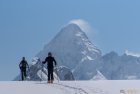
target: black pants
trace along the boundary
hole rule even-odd
[[[26,79],[27,74],[26,73],[26,69],[22,69],[21,72],[22,81]]]
[[[54,80],[53,73],[53,68],[49,68],[51,69],[48,69],[48,81],[53,80]]]

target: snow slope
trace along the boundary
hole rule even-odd
[[[140,84],[139,86],[140,81],[132,80],[127,81],[129,80],[122,81],[124,80],[115,81],[106,80],[102,81],[66,81],[56,82],[53,84],[47,84],[47,82],[43,81],[42,82],[38,81],[32,82],[34,81],[24,81],[26,82],[18,81],[1,81],[0,84],[0,94],[140,94]]]

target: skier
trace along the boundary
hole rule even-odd
[[[30,69],[29,68],[29,66],[26,60],[25,61],[25,57],[23,57],[21,63],[20,61],[19,67],[21,71],[21,75],[22,81],[26,79],[27,73],[26,72],[26,68]]]
[[[48,83],[53,83],[54,77],[53,76],[53,72],[54,66],[53,62],[54,62],[56,67],[56,63],[57,64],[55,59],[54,58],[53,56],[52,58],[52,53],[50,51],[48,54],[48,58],[47,56],[44,62],[41,63],[45,64],[47,62],[48,76]]]

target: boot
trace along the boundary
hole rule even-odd
[[[51,83],[51,81],[49,79],[47,83]]]
[[[53,83],[53,80],[51,80],[50,83]]]

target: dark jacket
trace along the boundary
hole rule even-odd
[[[47,57],[46,57],[45,61],[43,63],[44,65],[47,61],[47,67],[48,69],[52,69],[54,67],[53,64],[54,61],[55,65],[57,64],[54,58],[55,57],[49,56]]]
[[[29,69],[29,66],[26,60],[22,60],[19,65],[19,67],[21,70],[26,69],[27,66]]]

